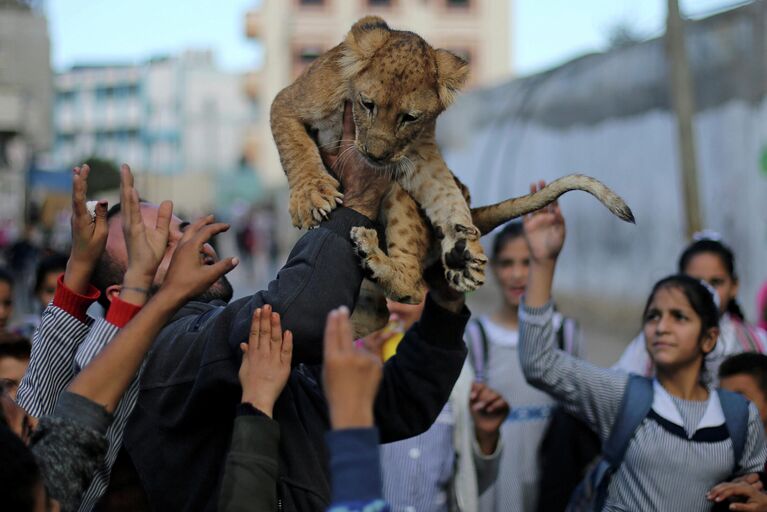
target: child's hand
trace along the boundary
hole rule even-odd
[[[121,298],[135,304],[142,304],[146,302],[158,267],[166,252],[173,207],[171,201],[163,201],[158,208],[156,221],[154,228],[148,229],[143,220],[140,208],[138,192],[134,189],[134,178],[128,165],[124,164],[120,167],[121,183],[121,210],[123,231],[128,253],[128,264],[121,293]]]
[[[169,267],[160,291],[171,300],[184,302],[193,298],[209,288],[215,282],[235,267],[240,261],[236,258],[227,258],[214,262],[204,252],[204,246],[214,236],[229,229],[229,225],[222,223],[213,223],[213,215],[208,215],[187,226],[171,260]]]
[[[249,403],[271,418],[273,414],[273,406],[286,384],[290,373],[292,353],[292,333],[288,331],[282,332],[279,314],[272,311],[271,306],[267,305],[254,311],[248,343],[241,343],[240,347],[244,353],[239,373],[240,382],[243,390],[242,403]]]
[[[380,358],[364,349],[354,347],[348,308],[342,307],[329,313],[326,325],[324,343],[323,384],[329,407],[331,425],[333,429],[363,428],[373,426],[373,404],[382,375]]]
[[[555,261],[563,246],[565,238],[565,222],[557,202],[556,201],[538,211],[525,217],[524,222],[524,233],[531,255],[531,260],[535,263],[551,262]],[[539,181],[537,185],[532,183],[530,189],[533,194],[545,186],[545,181]]]
[[[500,435],[500,428],[510,411],[509,405],[499,393],[482,383],[474,382],[471,389],[469,405],[475,429],[475,433],[481,450],[486,455],[490,455],[495,451]]]
[[[77,293],[85,293],[94,269],[105,248],[108,230],[106,217],[107,213],[107,201],[98,201],[95,208],[95,217],[89,212],[86,204],[87,184],[90,169],[88,165],[73,168],[72,181],[72,209],[71,224],[72,246],[64,277],[64,286]]]

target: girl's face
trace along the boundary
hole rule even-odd
[[[738,289],[738,282],[730,276],[720,257],[716,254],[707,252],[703,252],[695,255],[689,261],[684,271],[687,275],[704,281],[711,285],[716,291],[719,297],[720,310],[720,314],[725,312],[730,301],[734,299],[737,295]]]
[[[530,255],[525,238],[520,236],[506,242],[497,255],[492,264],[493,272],[502,292],[504,300],[508,306],[519,307],[521,297],[524,293],[528,280],[530,260]]]
[[[661,368],[686,367],[693,365],[700,366],[702,358],[714,348],[718,334],[717,329],[709,329],[701,340],[701,320],[680,288],[667,287],[657,290],[648,308],[644,321],[644,332],[647,350],[655,365]]]

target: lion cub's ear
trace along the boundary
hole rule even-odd
[[[467,62],[447,50],[441,49],[435,49],[435,58],[437,67],[439,95],[440,100],[446,109],[454,101],[456,93],[462,88],[468,78],[469,70]]]
[[[391,30],[385,21],[377,16],[365,16],[356,22],[352,27],[345,40],[343,55],[341,62],[345,77],[349,78],[358,72],[372,55],[385,44],[389,37]]]

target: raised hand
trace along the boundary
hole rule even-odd
[[[557,202],[556,201],[545,207],[525,217],[523,221],[525,236],[531,255],[531,260],[538,263],[555,260],[559,254],[563,246],[565,238],[565,222]],[[533,194],[546,186],[544,181],[540,181],[536,184],[531,184],[530,189]]]
[[[72,211],[71,222],[72,246],[64,277],[64,286],[77,293],[85,293],[94,269],[105,248],[108,230],[107,221],[107,202],[102,200],[97,202],[95,208],[95,216],[91,215],[86,204],[87,190],[87,181],[90,171],[89,166],[85,163],[82,167],[74,167],[72,177]]]
[[[170,201],[163,201],[158,208],[156,221],[154,228],[147,228],[143,220],[140,208],[138,192],[134,189],[134,179],[128,164],[123,164],[120,169],[121,181],[121,212],[124,237],[126,242],[128,257],[128,264],[121,293],[121,298],[133,303],[142,304],[146,302],[158,267],[164,256],[167,248],[170,224],[172,216],[173,206]]]
[[[170,296],[171,300],[177,300],[186,301],[198,295],[207,289],[220,278],[234,268],[240,261],[236,258],[227,258],[211,263],[207,263],[209,257],[204,254],[204,246],[215,235],[228,230],[230,225],[222,223],[214,223],[212,214],[199,219],[186,227],[171,260],[168,270],[160,290],[164,294]]]
[[[266,305],[262,308],[257,308],[253,315],[248,343],[241,343],[240,347],[243,352],[243,358],[239,373],[239,379],[243,390],[242,403],[249,403],[271,418],[273,413],[273,406],[286,384],[290,374],[292,353],[292,334],[289,330],[282,333],[279,313],[272,312],[271,306]]]
[[[500,435],[500,428],[503,422],[509,414],[510,408],[508,404],[501,395],[484,384],[475,382],[472,386],[469,405],[474,424],[475,431],[480,448],[485,455],[491,454],[495,451]]]
[[[345,306],[330,312],[327,319],[324,340],[323,382],[325,394],[329,405],[331,425],[333,429],[364,428],[373,426],[373,404],[382,375],[380,356],[376,356],[365,349],[354,347],[351,323],[349,319],[349,311]]]

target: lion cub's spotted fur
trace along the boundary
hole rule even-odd
[[[536,193],[470,211],[468,192],[446,166],[434,141],[435,121],[468,77],[466,62],[444,50],[434,49],[414,33],[390,29],[380,17],[365,17],[354,25],[344,41],[318,58],[295,82],[277,94],[271,109],[272,131],[290,187],[290,214],[296,227],[313,228],[340,202],[339,182],[325,170],[318,148],[337,149],[341,143],[344,102],[352,103],[356,134],[352,155],[339,154],[338,163],[349,157],[365,158],[381,171],[392,173],[395,179],[382,201],[381,220],[385,226],[386,252],[381,249],[376,231],[357,227],[350,234],[368,272],[389,298],[405,302],[420,303],[426,290],[421,275],[426,261],[441,259],[449,283],[458,291],[470,291],[483,284],[486,261],[478,238],[502,222],[545,206],[568,190],[579,189],[593,194],[622,219],[634,221],[629,209],[618,196],[594,179],[576,174],[559,179]],[[364,317],[355,325],[357,336],[368,333],[386,319],[385,308],[378,299],[361,297],[361,304],[369,303]]]
[[[375,231],[358,228],[351,233],[359,251],[365,255],[364,264],[391,298],[416,302],[422,299],[421,264],[430,239],[418,208],[424,213],[440,240],[441,256],[449,282],[458,290],[469,291],[483,284],[486,259],[479,241],[480,233],[473,224],[468,204],[452,174],[445,164],[434,141],[435,118],[453,101],[454,95],[467,79],[468,67],[464,61],[447,51],[430,47],[422,38],[410,32],[392,30],[379,17],[366,17],[356,23],[344,41],[318,58],[294,83],[279,93],[272,106],[271,117],[272,130],[291,191],[290,212],[294,224],[303,228],[313,227],[335,207],[341,196],[338,181],[324,169],[318,148],[336,143],[341,138],[344,101],[352,102],[356,132],[355,148],[375,167],[393,174],[396,180],[383,202],[382,218],[386,221],[387,252],[378,251],[378,240]]]

